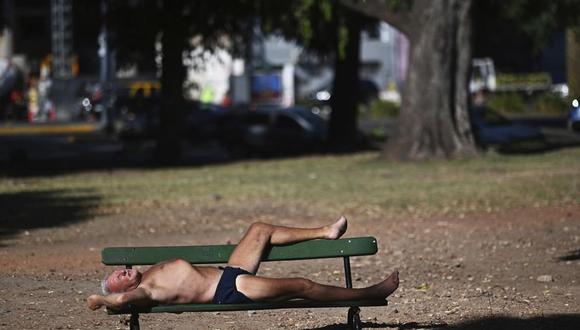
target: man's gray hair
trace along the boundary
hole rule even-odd
[[[107,284],[107,280],[109,276],[109,274],[107,274],[103,280],[101,282],[101,290],[103,294],[104,295],[108,295],[112,292],[110,292]]]

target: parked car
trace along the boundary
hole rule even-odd
[[[509,119],[489,108],[481,106],[476,106],[471,109],[471,122],[477,142],[484,148],[492,145],[501,146],[505,146],[524,141],[544,141],[545,137],[540,128],[514,120]]]
[[[578,99],[573,99],[571,107],[569,112],[568,121],[568,128],[572,131],[576,132],[580,132],[580,105]]]
[[[187,138],[190,143],[194,145],[219,140],[224,126],[229,121],[232,111],[230,108],[214,104],[193,101],[186,103],[184,111]]]
[[[118,96],[115,101],[116,119],[116,130],[122,140],[144,140],[156,138],[160,132],[160,125],[161,101],[158,95],[144,96],[137,94],[133,96],[125,95]],[[184,102],[178,111],[183,124],[183,138],[187,139],[191,144],[201,144],[210,141],[216,141],[220,135],[221,129],[231,110],[227,108],[211,104],[207,104],[194,101],[192,102]]]
[[[123,140],[143,140],[155,138],[159,130],[159,126],[160,98],[156,95],[146,97],[139,93],[132,95],[124,93],[119,93],[114,102],[115,122],[115,129],[119,136]]]
[[[27,112],[25,98],[25,91],[24,76],[21,70],[7,60],[0,59],[0,121],[7,120],[16,120],[23,121],[27,119]]]
[[[253,154],[269,154],[313,151],[317,150],[323,146],[326,138],[327,124],[323,119],[306,109],[300,107],[284,108],[267,107],[260,109],[232,115],[223,130],[221,140],[224,146],[235,156],[245,156]]]

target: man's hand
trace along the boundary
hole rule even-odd
[[[87,302],[88,308],[94,311],[100,308],[104,305],[103,301],[103,297],[98,295],[93,294],[87,298]]]

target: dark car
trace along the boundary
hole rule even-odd
[[[131,95],[124,93],[119,93],[114,102],[115,122],[115,129],[119,136],[123,140],[145,140],[155,138],[159,130],[159,124],[160,100],[158,96],[154,95],[145,97],[141,92],[135,95]]]
[[[476,107],[471,108],[471,122],[477,142],[483,147],[494,146],[506,146],[524,141],[544,141],[544,135],[538,127],[514,120],[509,119],[494,111],[486,107]]]
[[[184,112],[187,138],[192,145],[201,144],[211,141],[215,141],[219,139],[223,130],[224,125],[228,122],[232,112],[230,108],[208,103],[204,103],[197,101],[192,101],[185,104]]]
[[[252,154],[272,154],[314,151],[320,149],[324,144],[326,138],[327,124],[323,119],[306,109],[300,107],[284,108],[269,107],[237,114],[231,116],[222,133],[221,142],[234,156],[246,156]]]
[[[0,59],[0,121],[7,120],[18,120],[23,121],[27,120],[27,112],[25,100],[25,91],[24,76],[22,71],[8,61]]]

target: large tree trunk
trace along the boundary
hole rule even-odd
[[[569,95],[573,97],[580,96],[580,28],[578,29],[569,28],[567,32],[566,46],[567,52],[567,58],[566,62],[567,70],[567,74],[569,89]]]
[[[160,122],[160,128],[155,157],[157,161],[163,164],[173,164],[181,159],[182,150],[181,146],[184,129],[183,111],[183,85],[185,77],[185,69],[183,63],[183,54],[185,47],[185,28],[183,22],[183,4],[182,0],[164,1],[162,47],[161,103]]]
[[[338,7],[336,9],[338,13],[336,34],[340,34],[340,26],[344,25],[348,30],[346,43],[343,47],[339,41],[336,47],[335,75],[333,85],[331,104],[333,109],[329,121],[329,128],[328,137],[330,149],[337,151],[347,151],[352,149],[356,146],[357,132],[357,108],[359,96],[360,35],[361,31],[362,19],[358,13]]]
[[[438,158],[453,158],[475,155],[477,151],[471,130],[468,114],[469,95],[468,90],[468,82],[470,70],[470,32],[471,28],[470,17],[471,0],[416,0],[401,8],[397,12],[385,2],[374,1],[345,3],[351,7],[385,20],[401,30],[408,36],[411,44],[408,73],[404,91],[401,113],[394,133],[387,143],[383,153],[387,158],[397,160],[424,160]]]

